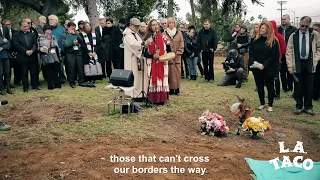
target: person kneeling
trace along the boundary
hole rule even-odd
[[[238,54],[238,52],[234,49],[233,49],[228,52],[228,55],[225,61],[226,62],[221,63],[223,64],[223,67],[226,73],[226,76],[222,79],[218,85],[219,86],[226,86],[236,84],[237,79],[238,81],[236,88],[241,88],[242,83],[244,75],[244,68],[243,70],[244,64],[244,60],[242,55]]]

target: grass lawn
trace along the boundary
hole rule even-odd
[[[181,86],[181,97],[171,96],[169,106],[141,110],[139,114],[127,115],[116,114],[108,116],[107,109],[107,103],[118,95],[117,91],[105,88],[107,80],[96,82],[97,88],[86,88],[78,87],[74,89],[64,84],[62,89],[47,91],[45,84],[40,91],[31,91],[23,94],[21,87],[15,88],[16,93],[12,95],[1,96],[1,100],[8,99],[9,105],[0,107],[0,120],[11,125],[13,130],[0,133],[0,149],[2,153],[1,158],[5,162],[0,165],[0,179],[6,178],[13,179],[57,179],[61,178],[72,179],[200,179],[208,179],[218,170],[231,170],[228,175],[221,174],[215,177],[230,179],[236,178],[243,179],[250,179],[250,170],[242,158],[247,157],[257,158],[269,160],[279,156],[278,141],[284,141],[292,149],[297,141],[303,141],[305,150],[312,159],[320,161],[319,145],[320,139],[320,116],[310,116],[305,114],[298,116],[293,114],[295,103],[288,93],[281,92],[281,100],[275,101],[273,114],[257,110],[256,115],[270,121],[273,130],[265,135],[263,139],[255,141],[244,135],[237,136],[232,133],[226,138],[209,137],[200,135],[200,125],[197,119],[206,109],[216,112],[224,117],[233,133],[237,128],[237,119],[224,109],[223,102],[227,100],[231,103],[237,102],[237,95],[248,100],[253,107],[257,107],[259,103],[252,74],[250,74],[249,83],[244,85],[241,89],[236,89],[235,86],[219,87],[215,84],[224,76],[221,63],[225,59],[217,57],[215,65],[215,83],[204,83],[202,78],[198,78],[196,82],[183,80]],[[116,175],[111,170],[116,166],[108,161],[109,154],[133,155],[144,154],[173,155],[179,153],[185,155],[208,155],[211,159],[206,166],[208,170],[205,176],[185,174],[181,177],[174,174],[142,175]],[[320,114],[320,102],[314,102],[314,111]],[[285,133],[285,137],[276,136],[278,132]],[[193,166],[200,166],[203,164],[192,163]],[[188,166],[188,164],[181,164],[181,166]]]

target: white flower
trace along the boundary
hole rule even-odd
[[[260,122],[260,120],[259,119],[255,117],[252,117],[250,118],[251,122],[256,123]]]
[[[240,103],[235,103],[230,107],[230,111],[234,113],[235,112],[237,111],[241,103],[239,102]]]

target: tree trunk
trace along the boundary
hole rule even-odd
[[[90,24],[91,22],[92,28],[93,28],[97,27],[99,24],[98,20],[99,18],[99,13],[97,9],[97,0],[86,0],[87,6],[88,6],[88,10],[87,14],[89,19]]]
[[[167,15],[168,19],[169,17],[173,17],[173,10],[174,0],[168,0],[168,8]]]
[[[195,26],[197,26],[196,22],[195,13],[195,7],[194,0],[190,0],[191,13],[192,17],[191,15],[192,19],[192,23],[193,22]]]

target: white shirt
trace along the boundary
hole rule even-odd
[[[10,40],[12,40],[12,30],[10,28],[9,31]]]
[[[3,28],[2,25],[0,24],[0,28],[3,38],[6,38],[4,36]],[[0,22],[1,23],[1,22]]]
[[[310,43],[309,44],[310,38],[309,39],[310,34],[308,30],[307,30],[305,34],[306,40],[306,57],[302,57],[301,53],[302,47],[302,40],[303,34],[299,29],[299,41],[300,57],[302,59],[308,59],[309,57]]]
[[[99,26],[100,32],[101,37],[102,35],[102,30],[103,32],[102,26]]]

